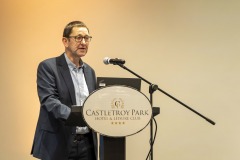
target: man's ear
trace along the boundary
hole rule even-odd
[[[62,41],[65,47],[68,47],[68,38],[64,37],[63,36]]]

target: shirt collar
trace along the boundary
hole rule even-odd
[[[80,62],[81,66],[79,68],[67,57],[66,53],[64,53],[65,58],[68,66],[70,69],[74,69],[78,68],[76,69],[82,68],[84,67],[84,64],[82,60],[80,58]]]

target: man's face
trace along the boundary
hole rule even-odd
[[[77,42],[75,38],[75,36],[82,36],[82,37],[90,36],[87,28],[83,27],[74,27],[73,26],[72,31],[69,37],[70,38],[63,38],[63,45],[64,43],[66,53],[73,58],[75,57],[78,58],[85,56],[88,50],[89,42],[87,42],[83,37],[82,39],[82,40]]]

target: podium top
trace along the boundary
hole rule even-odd
[[[111,85],[124,85],[129,86],[138,90],[139,92],[141,88],[141,79],[137,78],[124,78],[108,77],[97,77],[97,88],[105,87]]]

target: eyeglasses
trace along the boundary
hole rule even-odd
[[[77,36],[70,36],[67,38],[74,38],[76,42],[81,42],[84,38],[85,42],[90,42],[92,38],[92,36],[90,36],[86,35],[86,36],[79,35]]]

